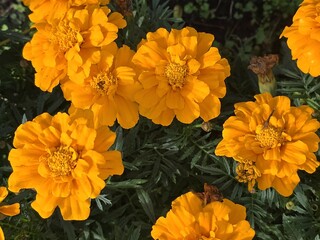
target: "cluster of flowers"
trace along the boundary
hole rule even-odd
[[[23,56],[30,61],[35,69],[35,85],[42,90],[51,92],[57,85],[61,86],[65,98],[72,103],[68,113],[59,113],[54,116],[44,113],[21,125],[16,131],[9,158],[13,171],[8,180],[8,189],[16,193],[23,189],[33,189],[38,193],[32,207],[44,218],[49,218],[58,206],[64,220],[83,220],[89,217],[91,199],[96,198],[105,186],[105,181],[109,176],[122,174],[124,170],[120,152],[109,150],[115,139],[115,134],[107,128],[117,122],[124,128],[131,128],[138,122],[140,114],[163,126],[169,126],[174,118],[183,123],[189,124],[199,117],[206,122],[220,115],[220,100],[226,93],[225,80],[230,74],[230,67],[227,60],[221,57],[217,48],[211,46],[215,36],[205,33],[199,33],[191,27],[168,31],[164,28],[148,33],[138,46],[136,53],[125,45],[118,47],[116,43],[118,29],[126,27],[126,22],[120,13],[110,11],[107,0],[23,0],[31,10],[30,18],[36,31],[31,40],[23,48]],[[300,180],[296,171],[304,170],[311,174],[319,165],[314,152],[318,150],[319,137],[315,133],[320,126],[319,122],[311,117],[313,110],[307,106],[291,107],[289,98],[283,96],[273,97],[268,93],[255,95],[256,102],[236,103],[235,114],[224,123],[223,138],[215,150],[216,155],[232,157],[238,162],[237,172],[239,181],[248,183],[250,192],[257,181],[259,190],[274,187],[281,195],[290,196]],[[254,233],[246,219],[245,208],[226,199],[210,199],[190,192],[176,199],[166,217],[158,218],[151,235],[155,239],[253,239]],[[302,67],[303,71],[313,73],[313,65],[307,69]],[[291,30],[284,29],[284,35],[290,34]],[[306,0],[301,8],[306,6],[311,1]]]
[[[139,118],[139,113],[155,122],[166,126],[170,124],[175,116],[183,123],[190,123],[199,117],[206,121],[218,116],[220,111],[220,104],[219,99],[225,95],[226,91],[224,81],[230,74],[230,68],[226,59],[221,59],[217,48],[211,47],[214,38],[212,34],[198,33],[194,28],[186,28],[169,32],[162,28],[153,33],[148,33],[146,40],[141,42],[136,53],[125,45],[119,48],[115,42],[117,35],[118,29],[126,26],[126,22],[120,13],[111,13],[105,1],[94,0],[70,1],[51,1],[28,1],[30,9],[34,12],[29,16],[37,30],[32,39],[23,49],[23,57],[31,61],[36,71],[34,84],[44,91],[52,91],[54,87],[60,84],[66,99],[72,102],[72,112],[76,109],[91,109],[98,124],[112,126],[116,119],[123,128],[131,128],[136,124]]]

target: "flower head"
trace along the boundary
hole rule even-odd
[[[90,67],[89,77],[83,79],[77,75],[71,76],[71,81],[67,81],[61,86],[66,99],[71,101],[75,108],[92,109],[96,119],[99,124],[112,126],[117,118],[120,125],[125,128],[131,128],[136,124],[139,118],[138,110],[138,106],[136,102],[134,102],[133,95],[139,89],[139,85],[136,80],[136,74],[131,60],[134,53],[128,46],[124,46],[118,49],[116,43],[112,43],[102,49],[100,55],[100,61]]]
[[[20,212],[20,205],[19,203],[15,203],[10,205],[6,205],[2,204],[2,201],[7,197],[8,193],[7,188],[5,187],[0,187],[0,204],[1,202],[0,209],[0,219],[2,219],[6,217],[7,216],[14,216],[19,214]],[[4,236],[4,234],[1,227],[0,228],[0,238],[1,240],[5,239]]]
[[[250,226],[249,222],[245,220],[246,216],[246,208],[227,199],[223,199],[222,201],[212,201],[205,204],[203,200],[196,194],[192,192],[189,192],[179,197],[172,202],[172,207],[165,217],[161,217],[157,220],[152,229],[151,235],[153,239],[162,240],[204,240],[227,239],[248,240],[253,239],[255,232]]]
[[[81,75],[88,76],[91,64],[99,62],[100,56],[100,52],[101,48],[109,44],[117,38],[118,27],[124,27],[126,24],[121,15],[114,13],[110,14],[110,9],[107,7],[102,7],[93,5],[82,9],[70,8],[62,19],[55,19],[50,23],[48,22],[36,24],[35,26],[37,30],[30,42],[26,44],[23,50],[23,54],[24,58],[31,61],[36,71],[35,80],[35,85],[45,91],[50,91],[61,82],[67,80],[68,76],[76,74]]]
[[[118,175],[123,173],[124,168],[122,163],[120,151],[108,151],[115,139],[115,134],[105,126],[97,127],[93,121],[93,115],[91,111],[87,110],[70,116],[65,113],[59,113],[53,116],[44,113],[36,117],[33,121],[29,121],[24,124],[20,125],[16,131],[13,143],[15,148],[11,150],[8,157],[14,172],[9,176],[9,189],[15,193],[22,189],[34,189],[37,193],[35,201],[32,203],[32,207],[44,218],[48,218],[52,214],[56,207],[59,207],[62,215],[65,220],[83,220],[89,217],[90,209],[90,200],[97,197],[105,186],[105,179],[114,174]]]
[[[288,38],[287,43],[289,48],[291,49],[292,59],[295,60],[297,59],[297,64],[300,70],[305,73],[309,73],[315,77],[320,75],[320,52],[319,54],[320,42],[319,34],[320,30],[320,2],[317,0],[304,0],[301,4],[299,8],[293,18],[293,24],[289,27],[285,27],[284,31],[282,32],[281,37],[285,37]]]
[[[32,12],[29,16],[30,20],[34,23],[39,23],[47,21],[50,22],[55,19],[59,19],[63,18],[67,11],[72,7],[85,7],[89,5],[105,5],[109,3],[109,0],[23,0],[24,4],[29,7]]]
[[[261,177],[261,173],[260,172],[255,165],[255,162],[247,159],[241,159],[240,157],[241,160],[234,159],[237,161],[239,161],[239,162],[236,168],[236,172],[237,174],[236,179],[240,182],[248,183],[248,188],[249,192],[253,192],[253,188],[256,182],[257,177]]]
[[[205,122],[218,116],[220,112],[220,103],[219,99],[225,95],[226,89],[224,81],[230,74],[230,68],[226,59],[221,59],[220,55],[217,48],[211,46],[214,39],[214,35],[203,33],[199,33],[193,28],[187,27],[180,30],[172,30],[169,33],[166,29],[161,28],[154,32],[147,34],[147,39],[142,41],[136,53],[133,58],[133,61],[140,70],[139,80],[142,85],[142,89],[136,94],[136,99],[139,104],[139,108],[140,114],[150,119],[154,122],[165,126],[169,125],[175,116],[181,122],[186,123],[190,123],[200,116]]]
[[[283,96],[273,97],[268,93],[255,95],[256,102],[235,103],[235,115],[226,120],[222,134],[223,138],[215,150],[216,155],[232,157],[239,162],[237,170],[238,175],[237,179],[242,182],[248,182],[249,189],[250,191],[257,180],[259,189],[263,190],[270,187],[275,188],[282,196],[290,196],[300,180],[297,171],[302,170],[313,173],[319,165],[314,152],[318,151],[319,138],[315,132],[320,127],[320,123],[316,119],[312,119],[313,110],[309,106],[290,107],[290,98]]]

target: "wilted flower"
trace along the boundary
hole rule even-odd
[[[258,82],[260,93],[269,92],[273,95],[275,95],[276,89],[276,80],[274,75],[272,69],[278,62],[278,55],[274,54],[270,54],[263,57],[257,57],[255,56],[251,58],[249,67],[248,68],[254,72],[258,77]]]

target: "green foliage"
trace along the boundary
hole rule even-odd
[[[126,130],[116,125],[112,129],[118,134],[113,148],[121,151],[125,167],[124,175],[111,177],[107,181],[107,186],[91,204],[91,215],[87,221],[63,221],[59,209],[48,219],[42,219],[30,206],[36,194],[31,190],[24,190],[18,195],[10,194],[7,199],[8,203],[21,202],[22,213],[18,216],[4,219],[0,223],[8,239],[78,239],[82,240],[101,239],[128,240],[151,239],[150,231],[157,218],[166,214],[173,200],[185,192],[192,191],[201,192],[204,183],[215,184],[226,198],[243,205],[247,208],[247,218],[256,231],[256,239],[319,239],[320,217],[320,177],[319,170],[312,175],[299,173],[302,181],[292,197],[284,198],[272,189],[249,193],[245,184],[237,182],[235,178],[236,163],[233,159],[214,156],[215,146],[221,141],[222,124],[233,112],[234,103],[250,100],[258,92],[257,79],[247,68],[250,55],[272,51],[279,42],[278,37],[285,24],[292,16],[300,1],[282,1],[278,0],[260,1],[210,1],[206,0],[188,1],[179,1],[183,6],[185,14],[183,20],[172,17],[174,1],[147,0],[132,0],[133,14],[127,17],[128,26],[119,33],[118,44],[128,44],[133,50],[149,31],[154,31],[160,27],[170,29],[173,24],[177,29],[193,21],[196,15],[195,27],[200,31],[213,32],[218,40],[215,44],[222,50],[221,55],[228,58],[232,69],[231,77],[227,81],[227,95],[222,101],[221,113],[219,117],[211,121],[212,128],[208,133],[201,128],[202,121],[198,120],[188,126],[175,121],[168,127],[161,127],[142,117],[134,128]],[[69,103],[64,100],[61,90],[58,86],[52,93],[44,93],[34,86],[34,73],[31,64],[22,59],[21,53],[23,46],[30,38],[32,34],[29,30],[30,24],[27,18],[28,10],[19,2],[2,1],[7,8],[0,20],[0,146],[1,161],[0,172],[2,186],[7,184],[7,179],[12,170],[7,159],[15,129],[23,122],[31,119],[44,112],[54,113],[67,110]],[[315,111],[315,117],[320,118],[320,85],[319,78],[313,78],[300,72],[292,60],[288,49],[282,44],[281,61],[275,72],[278,82],[278,94],[289,96],[295,105],[309,104]],[[208,21],[209,27],[203,24],[204,20]],[[243,24],[249,29],[243,31]]]
[[[132,6],[133,10],[132,15],[127,17],[128,25],[125,29],[121,30],[120,31],[117,41],[119,43],[128,45],[130,48],[136,50],[137,45],[140,43],[141,39],[146,38],[146,33],[150,31],[154,31],[161,27],[169,29],[173,26],[177,28],[182,28],[184,21],[180,18],[173,18],[173,10],[168,7],[168,1],[153,0],[148,5],[146,0],[132,0]]]
[[[291,1],[269,0],[265,1],[255,0],[236,1],[230,0],[215,0],[211,1],[205,0],[199,0],[193,1],[185,0],[176,2],[182,5],[184,10],[184,15],[187,25],[193,26],[197,29],[201,28],[208,32],[212,32],[217,35],[217,40],[224,43],[227,57],[230,60],[236,57],[240,57],[243,61],[248,61],[251,55],[262,55],[267,53],[271,53],[279,49],[278,39],[284,27],[291,22],[291,18],[295,12],[298,6],[303,1],[299,0]]]

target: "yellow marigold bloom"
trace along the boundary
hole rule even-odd
[[[70,8],[63,19],[57,19],[51,23],[40,23],[35,25],[37,30],[30,42],[26,44],[23,50],[23,57],[31,61],[36,71],[35,78],[35,85],[45,91],[50,91],[61,82],[67,78],[67,75],[71,75],[76,73],[88,76],[91,64],[99,62],[101,47],[108,45],[117,38],[118,27],[123,27],[127,24],[120,14],[113,13],[109,15],[110,11],[109,7],[89,6],[84,9]]]
[[[187,27],[180,30],[172,30],[169,32],[162,27],[155,32],[151,32],[147,34],[147,38],[141,42],[133,61],[141,71],[139,78],[143,88],[136,94],[136,101],[140,104],[139,107],[140,114],[150,119],[155,123],[166,126],[170,124],[175,116],[180,122],[190,123],[200,116],[205,122],[218,116],[220,112],[220,103],[219,99],[225,95],[226,89],[224,81],[230,74],[230,67],[227,60],[221,57],[217,48],[211,46],[214,39],[213,35],[205,33],[199,33],[193,28]]]
[[[224,198],[222,202],[217,201],[213,201],[207,204],[193,192],[189,192],[184,194],[173,201],[171,210],[166,215],[166,217],[160,217],[152,228],[151,236],[157,240],[183,240],[187,239],[194,240],[217,240],[222,239],[245,240],[253,239],[255,232],[250,226],[249,222],[245,220],[246,216],[246,210],[244,206],[236,204],[229,200]]]
[[[0,187],[0,204],[1,202],[0,209],[0,219],[2,219],[6,217],[7,216],[14,216],[19,214],[20,212],[20,205],[19,203],[15,203],[10,205],[3,205],[2,202],[7,196],[8,194],[6,187]],[[0,240],[4,240],[5,239],[4,234],[1,227],[0,228]]]
[[[47,218],[51,216],[56,207],[59,207],[62,215],[65,220],[83,220],[89,217],[90,209],[90,203],[91,199],[96,198],[105,186],[105,179],[114,174],[119,175],[123,173],[124,169],[119,151],[108,151],[115,139],[115,134],[105,126],[98,127],[94,125],[92,112],[87,110],[77,114],[69,116],[65,113],[59,113],[53,116],[44,113],[36,117],[33,121],[29,121],[19,126],[15,133],[13,143],[14,147],[10,152],[8,157],[12,167],[13,171],[8,180],[10,191],[17,192],[22,189],[33,189],[37,192],[36,199],[31,205],[43,218]]]
[[[64,95],[67,100],[70,100],[75,108],[92,109],[95,117],[99,124],[112,126],[116,119],[123,128],[131,128],[136,124],[139,118],[138,109],[138,104],[135,102],[133,97],[135,93],[139,88],[134,67],[131,60],[134,53],[128,46],[124,46],[118,49],[116,43],[112,43],[102,49],[100,60],[97,64],[92,65],[88,77],[84,79],[77,75],[71,76],[71,80],[61,85]]]
[[[319,165],[314,152],[318,151],[319,138],[315,132],[320,127],[320,123],[316,119],[312,119],[313,110],[309,106],[290,107],[290,98],[283,96],[273,97],[268,93],[255,95],[256,102],[251,101],[235,104],[235,116],[231,116],[223,125],[222,140],[218,145],[215,151],[216,155],[232,157],[240,163],[237,173],[239,174],[238,179],[249,184],[250,192],[256,180],[258,183],[258,188],[262,190],[271,187],[275,188],[282,196],[290,196],[300,180],[297,171],[303,170],[309,173],[313,173]]]
[[[293,18],[293,22],[290,27],[286,27],[280,37],[284,37],[288,38],[287,42],[288,46],[291,50],[293,60],[297,60],[297,64],[301,71],[305,73],[309,73],[315,77],[320,75],[320,54],[319,50],[320,46],[320,0],[304,0],[297,11]]]
[[[249,192],[253,192],[253,188],[256,182],[256,179],[262,175],[255,165],[255,163],[256,162],[245,159],[237,160],[236,158],[235,160],[239,161],[239,163],[236,168],[236,172],[237,174],[236,179],[240,182],[248,183],[248,188]]]
[[[47,21],[51,22],[54,19],[59,18],[59,19],[63,18],[66,13],[69,9],[71,7],[77,7],[81,6],[84,7],[88,5],[105,5],[109,3],[109,0],[23,0],[24,4],[29,7],[32,12],[29,16],[30,20],[34,23],[38,23],[40,22]]]

